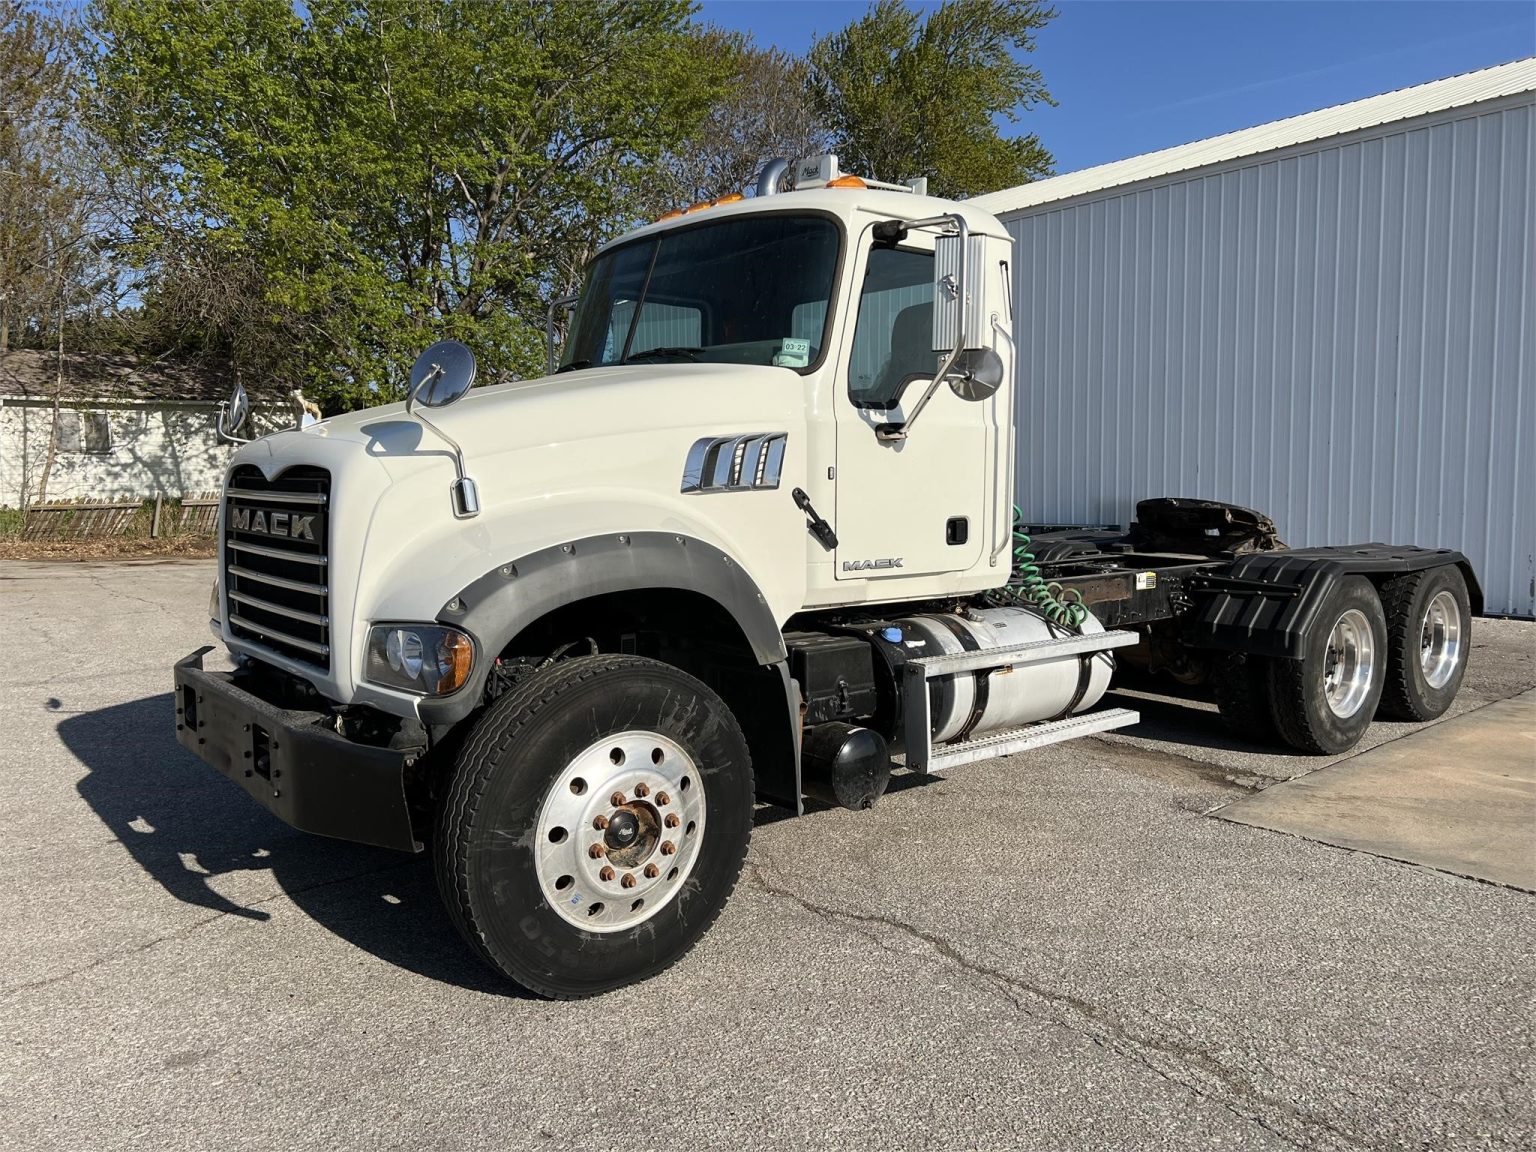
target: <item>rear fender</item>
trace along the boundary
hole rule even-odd
[[[1378,585],[1391,577],[1451,563],[1461,569],[1468,586],[1474,615],[1482,610],[1482,595],[1469,561],[1457,551],[1375,543],[1248,554],[1215,573],[1190,580],[1190,591],[1195,594],[1198,608],[1183,632],[1184,643],[1197,648],[1300,659],[1324,601],[1338,581],[1352,575],[1364,575]]]

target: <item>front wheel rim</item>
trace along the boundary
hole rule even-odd
[[[1359,712],[1369,694],[1374,681],[1376,668],[1376,645],[1374,633],[1365,614],[1358,609],[1349,609],[1341,615],[1330,632],[1324,666],[1324,697],[1331,711],[1340,719],[1347,719]]]
[[[1420,662],[1425,681],[1432,689],[1443,688],[1451,679],[1460,661],[1462,648],[1461,611],[1455,597],[1449,590],[1442,590],[1432,597],[1425,609],[1420,628]]]
[[[704,784],[694,760],[676,741],[653,731],[633,730],[602,738],[575,756],[555,780],[541,804],[535,828],[535,869],[540,890],[550,907],[567,922],[584,931],[607,934],[632,928],[656,915],[682,889],[699,857],[705,822]]]

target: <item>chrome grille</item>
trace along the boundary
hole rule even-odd
[[[308,466],[290,468],[269,482],[258,469],[247,465],[232,470],[224,496],[223,570],[230,633],[267,646],[284,655],[323,669],[329,669],[331,641],[328,588],[329,472]]]

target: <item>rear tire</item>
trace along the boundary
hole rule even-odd
[[[602,655],[566,660],[523,681],[484,712],[466,742],[440,812],[434,853],[439,886],[450,917],[469,944],[490,966],[532,992],[551,998],[587,997],[656,975],[681,958],[715,920],[740,875],[752,828],[754,783],[748,749],[734,717],[710,688],[674,667],[632,655]]]
[[[1217,661],[1213,673],[1213,694],[1224,723],[1232,735],[1255,742],[1271,742],[1277,737],[1277,730],[1271,706],[1269,680],[1269,660],[1264,657],[1243,653],[1227,653]]]
[[[1470,602],[1465,580],[1458,568],[1448,564],[1395,578],[1382,584],[1381,598],[1388,626],[1387,666],[1384,692],[1377,713],[1384,718],[1418,722],[1432,720],[1444,714],[1457,695],[1464,676],[1471,635]]]
[[[1269,662],[1271,698],[1275,723],[1281,738],[1295,749],[1314,754],[1335,754],[1347,751],[1360,740],[1374,716],[1385,682],[1387,635],[1384,611],[1374,586],[1363,576],[1350,576],[1338,581],[1320,607],[1301,659],[1277,658]]]

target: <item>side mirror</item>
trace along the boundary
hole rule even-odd
[[[557,368],[558,353],[557,348],[556,315],[563,310],[568,314],[574,309],[580,298],[578,294],[572,294],[553,299],[546,312],[546,329],[547,373],[553,375]]]
[[[974,348],[962,350],[950,372],[950,385],[953,392],[963,400],[978,401],[988,399],[998,391],[1004,380],[1004,364],[1000,355],[992,348]]]
[[[248,423],[251,413],[251,407],[248,395],[242,383],[236,381],[229,399],[219,404],[216,422],[216,432],[218,439],[226,443],[239,444],[247,443],[253,438],[241,435],[241,429]]]
[[[407,412],[416,404],[431,408],[444,407],[459,400],[472,386],[476,372],[476,360],[469,348],[459,341],[445,340],[430,345],[418,358],[411,371],[407,403]]]
[[[972,236],[963,229],[953,233],[941,234],[935,240],[935,282],[932,345],[933,350],[948,355],[959,349],[979,347],[988,330],[985,293],[980,290],[986,240],[984,236]]]
[[[468,347],[458,341],[444,340],[429,346],[418,358],[412,368],[405,405],[406,411],[450,446],[454,456],[456,479],[449,490],[454,515],[461,519],[477,516],[480,509],[477,485],[466,471],[463,450],[455,440],[415,408],[441,408],[460,400],[473,384],[476,371],[475,357]]]

